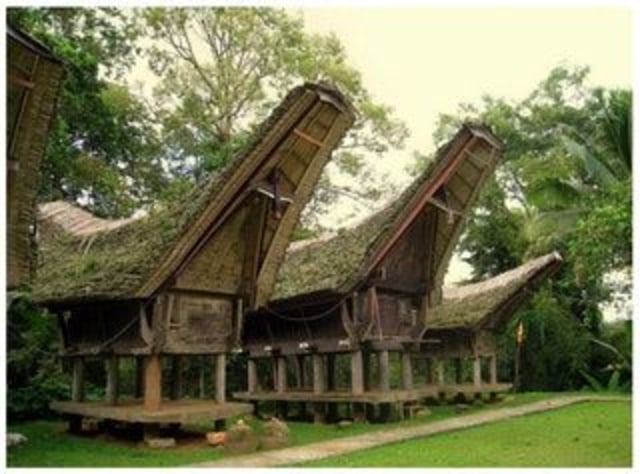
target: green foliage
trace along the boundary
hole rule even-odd
[[[155,91],[156,100],[162,105],[159,115],[163,128],[162,135],[167,157],[184,173],[194,177],[198,181],[224,164],[229,155],[223,151],[243,137],[242,133],[262,119],[288,89],[303,81],[326,81],[336,85],[353,101],[360,115],[333,160],[342,172],[366,177],[367,157],[402,146],[408,133],[406,127],[394,117],[390,107],[375,101],[363,85],[360,73],[350,65],[343,47],[335,35],[322,35],[306,33],[302,16],[277,8],[216,8],[147,8],[138,10],[137,14],[147,27],[147,35],[153,39],[147,51],[150,67],[162,79]],[[310,209],[317,214],[340,193],[364,199],[378,199],[381,186],[363,178],[363,186],[345,191],[331,184],[325,177]]]
[[[49,145],[43,163],[43,175],[40,200],[64,199],[85,201],[89,209],[100,215],[117,217],[130,214],[134,209],[150,202],[162,187],[167,178],[163,176],[158,154],[158,141],[148,106],[124,86],[116,82],[130,67],[138,49],[136,41],[141,31],[124,11],[113,8],[12,8],[7,11],[9,21],[45,42],[66,64],[66,76],[56,117],[49,139]]]
[[[7,381],[10,388],[7,392],[7,417],[11,421],[51,415],[48,406],[52,400],[68,397],[69,376],[63,372],[60,361],[56,358],[57,344],[57,330],[55,317],[45,314],[31,303],[28,294],[12,295],[8,296],[9,306],[7,317]]]

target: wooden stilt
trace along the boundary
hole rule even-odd
[[[158,354],[153,354],[146,357],[144,375],[144,410],[154,411],[159,410],[162,398],[162,369],[161,356]]]
[[[480,356],[475,356],[473,360],[473,380],[474,386],[479,387],[482,385],[481,370],[481,360]]]
[[[72,387],[72,392],[71,397],[72,401],[77,402],[83,402],[85,399],[85,360],[81,357],[77,357],[73,359]]]
[[[258,382],[256,361],[253,359],[249,359],[247,362],[247,377],[248,393],[254,393],[258,391]]]
[[[335,381],[335,365],[336,355],[332,353],[326,354],[326,359],[325,364],[326,362],[327,382],[327,390],[332,391],[330,390],[335,390],[336,386]]]
[[[326,407],[325,403],[323,403],[315,402],[314,404],[313,402],[314,418],[314,423],[325,423],[326,419]]]
[[[105,362],[106,370],[106,386],[105,395],[106,403],[110,405],[116,405],[118,400],[119,390],[119,380],[118,376],[119,360],[117,356],[113,355],[108,355]]]
[[[379,384],[379,390],[384,391],[390,391],[389,356],[389,352],[385,350],[378,352]]]
[[[142,398],[143,394],[144,384],[144,358],[141,356],[135,356],[135,370],[134,393],[134,398]]]
[[[170,400],[177,400],[182,397],[183,385],[183,356],[177,355],[172,357],[171,378],[171,387]]]
[[[404,390],[412,390],[413,388],[412,360],[411,355],[409,351],[403,351],[401,354],[402,376],[402,386]]]
[[[326,391],[326,387],[325,373],[323,365],[323,358],[321,354],[316,353],[312,355],[313,369],[313,390],[315,394],[320,394]]]
[[[287,389],[287,374],[286,357],[282,356],[277,358],[277,384],[276,389],[278,393],[285,393]]]
[[[364,393],[363,364],[363,355],[361,350],[351,352],[351,392],[355,395],[359,395]]]
[[[226,399],[226,354],[221,353],[216,355],[215,371],[216,375],[215,388],[215,397],[217,403],[225,403]]]
[[[455,383],[457,384],[461,384],[462,382],[462,375],[463,363],[462,358],[458,357],[457,356],[454,360],[455,368]]]
[[[427,357],[426,359],[425,357],[425,383],[429,385],[433,383],[433,368],[432,359]]]
[[[297,388],[303,388],[305,385],[304,357],[305,355],[296,355],[294,359],[294,365],[296,385]]]
[[[437,359],[436,362],[436,374],[437,382],[439,386],[444,386],[445,382],[445,371],[444,360],[442,359]]]
[[[490,377],[490,382],[493,386],[494,385],[498,383],[497,368],[497,356],[495,353],[490,356],[489,361],[490,367],[489,365]]]

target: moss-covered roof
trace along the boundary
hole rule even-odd
[[[516,268],[486,280],[477,283],[451,288],[444,288],[442,303],[431,309],[427,317],[427,329],[474,329],[487,322],[488,318],[493,315],[511,298],[523,289],[534,290],[548,276],[557,269],[562,261],[561,256],[556,252],[531,260]],[[519,305],[510,308],[510,313],[516,312]]]
[[[327,85],[305,84],[293,89],[265,121],[260,125],[247,146],[230,160],[222,169],[212,175],[204,185],[193,190],[182,200],[166,207],[152,209],[147,216],[109,230],[87,235],[73,235],[50,220],[40,221],[39,266],[33,288],[34,300],[43,303],[57,303],[86,300],[120,299],[134,297],[159,265],[165,262],[172,250],[188,232],[193,232],[194,226],[204,212],[220,200],[220,195],[229,192],[229,182],[248,156],[257,148],[270,130],[283,120],[297,99],[310,90],[324,95],[329,94],[338,106],[343,105],[351,111],[350,103],[340,92]]]
[[[332,292],[339,293],[348,291],[364,277],[365,266],[369,257],[392,235],[391,231],[402,218],[402,214],[410,208],[413,201],[424,184],[433,180],[440,171],[444,161],[453,158],[449,152],[453,149],[459,149],[460,143],[474,135],[482,137],[498,149],[501,145],[486,126],[466,123],[453,138],[439,149],[427,168],[395,199],[384,208],[352,228],[342,230],[329,240],[316,242],[290,249],[279,272],[272,300],[279,303],[286,299],[317,293]]]

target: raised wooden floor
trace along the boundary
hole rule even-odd
[[[508,383],[499,383],[497,384],[484,384],[479,388],[471,384],[428,385],[416,386],[413,390],[394,389],[387,391],[381,391],[377,390],[367,391],[362,394],[354,395],[348,389],[328,391],[318,394],[309,389],[290,389],[284,392],[268,391],[260,391],[252,393],[246,392],[238,392],[233,394],[234,398],[241,400],[252,401],[331,402],[345,402],[377,404],[386,403],[411,402],[430,397],[454,397],[460,394],[469,396],[486,393],[498,393],[508,391],[513,386]]]
[[[83,402],[57,401],[50,404],[51,409],[62,414],[133,423],[194,423],[202,421],[211,421],[224,419],[235,416],[252,413],[253,409],[252,404],[234,402],[218,403],[212,400],[191,399],[185,399],[173,401],[167,400],[162,402],[160,409],[156,411],[145,411],[141,400],[131,399],[118,400],[118,405],[110,405],[103,401],[87,401]]]

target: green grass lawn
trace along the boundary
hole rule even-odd
[[[102,437],[79,437],[66,433],[66,423],[59,421],[37,421],[10,425],[7,431],[22,433],[29,439],[28,443],[7,449],[7,465],[13,467],[24,466],[133,467],[174,466],[220,459],[226,455],[222,450],[213,448],[203,443],[192,443],[165,450],[150,449],[130,442],[116,441]],[[382,424],[355,423],[345,428],[339,428],[335,425],[317,425],[301,422],[289,422],[292,445],[302,445],[333,438],[350,436],[372,431],[439,421],[456,415],[454,406],[433,406],[431,414],[404,421]],[[535,392],[508,396],[502,402],[470,408],[466,413],[494,408],[519,405],[564,394]],[[205,427],[192,427],[196,430],[207,431]],[[257,426],[258,422],[250,422]]]
[[[397,443],[313,462],[305,465],[317,467],[603,467],[631,467],[631,402],[586,402],[552,411],[515,418],[483,426]]]

